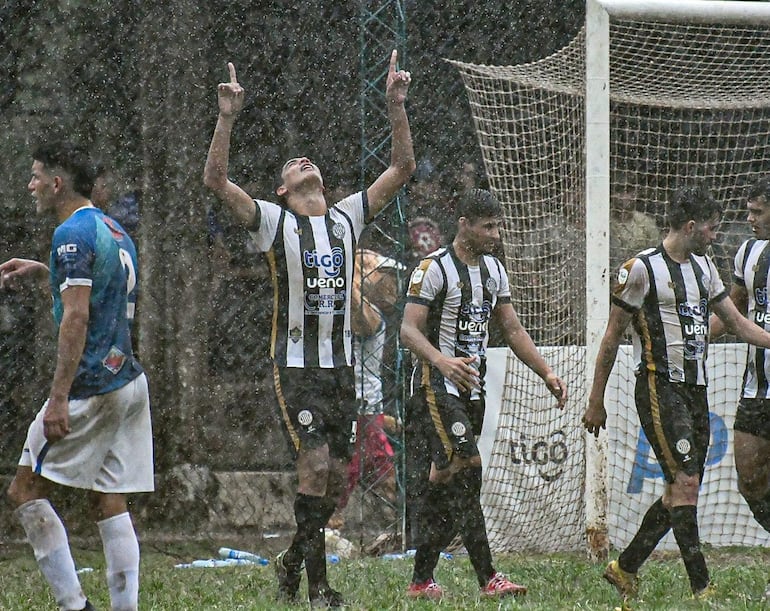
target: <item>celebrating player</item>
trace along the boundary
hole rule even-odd
[[[758,523],[770,533],[770,352],[749,345],[741,395],[734,424],[735,463],[738,479],[738,487]],[[745,241],[738,250],[734,259],[734,279],[730,297],[744,316],[750,313],[753,321],[757,326],[766,330],[770,329],[770,305],[767,292],[770,281],[770,181],[766,178],[758,181],[749,191],[747,207],[749,224],[756,238]],[[724,331],[721,321],[712,316],[712,338]],[[770,583],[764,593],[765,600],[770,600]]]
[[[593,384],[583,422],[587,430],[597,436],[606,423],[604,397],[607,381],[626,327],[633,322],[636,374],[635,402],[642,427],[662,468],[666,482],[664,494],[648,509],[634,538],[616,561],[610,562],[604,573],[605,579],[614,585],[625,601],[635,596],[638,588],[637,572],[665,534],[672,529],[683,559],[694,597],[700,599],[709,597],[712,589],[705,560],[700,548],[697,517],[698,490],[703,476],[710,435],[706,383],[706,360],[709,338],[709,313],[713,310],[729,330],[746,341],[770,348],[770,335],[741,316],[727,294],[713,261],[704,253],[715,238],[723,208],[702,184],[678,190],[668,205],[667,216],[669,231],[661,245],[648,248],[622,265],[619,272],[606,331],[597,356]]]
[[[488,253],[497,246],[502,208],[489,191],[474,189],[463,194],[456,204],[457,232],[452,243],[423,259],[412,273],[401,330],[401,340],[419,360],[415,370],[417,395],[411,403],[429,439],[432,460],[427,491],[418,511],[419,531],[412,581],[407,591],[409,598],[441,599],[444,590],[434,581],[433,573],[441,552],[459,531],[485,597],[526,594],[526,588],[513,583],[494,570],[480,500],[483,469],[475,437],[480,435],[484,412],[484,381],[489,320],[494,316],[503,330],[505,341],[519,358],[541,378],[562,408],[567,398],[567,388],[546,363],[520,322],[512,304],[507,275],[501,262]],[[407,452],[423,452],[421,448],[407,447]]]
[[[297,529],[290,547],[276,559],[280,598],[296,600],[304,561],[307,574],[309,597],[313,605],[341,606],[344,598],[327,584],[323,529],[333,512],[346,481],[346,470],[355,436],[356,405],[352,367],[352,344],[350,298],[356,243],[365,224],[373,219],[403,186],[415,168],[410,130],[404,106],[411,78],[409,72],[396,69],[397,52],[391,54],[385,91],[392,134],[391,162],[388,168],[364,191],[351,195],[328,207],[321,172],[311,160],[303,156],[290,159],[283,165],[276,193],[284,205],[253,199],[227,177],[230,139],[234,119],[242,107],[244,91],[237,80],[234,65],[228,64],[230,81],[218,85],[219,114],[205,166],[204,183],[249,230],[257,247],[268,255],[275,293],[271,355],[274,362],[275,386],[282,422],[296,456],[298,488],[294,506]]]
[[[89,198],[94,180],[86,153],[71,144],[55,143],[40,148],[33,154],[32,177],[27,187],[37,202],[37,213],[53,215],[60,224],[54,231],[49,268],[41,262],[14,258],[0,265],[0,287],[16,285],[24,275],[39,279],[49,274],[54,317],[58,332],[56,368],[48,399],[31,424],[15,476],[8,492],[42,573],[50,585],[58,605],[63,610],[93,609],[81,590],[64,525],[46,497],[51,483],[92,491],[99,514],[98,528],[103,542],[112,608],[129,611],[138,609],[139,548],[124,494],[154,490],[152,439],[147,380],[133,353],[130,339],[129,296],[133,305],[136,286],[135,248],[121,227],[92,205]]]

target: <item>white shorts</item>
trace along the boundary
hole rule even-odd
[[[52,444],[45,439],[43,421],[46,405],[45,403],[29,428],[19,465],[31,467],[34,472],[51,481],[61,485],[107,493],[126,493],[154,491],[153,445],[147,377],[143,374],[114,392],[69,402],[69,424],[71,431],[62,439]]]

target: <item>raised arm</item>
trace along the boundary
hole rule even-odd
[[[410,73],[403,70],[396,70],[397,56],[397,51],[393,50],[391,55],[386,86],[386,99],[388,115],[391,126],[391,159],[389,167],[374,181],[367,191],[370,216],[376,216],[407,182],[414,171],[416,166],[410,129],[405,107],[405,102],[411,78]]]
[[[220,83],[217,88],[219,112],[217,122],[208,153],[204,170],[204,184],[220,200],[227,205],[236,220],[245,225],[250,225],[254,220],[256,213],[256,205],[250,196],[228,178],[229,153],[231,132],[235,119],[243,104],[244,91],[237,81],[235,69],[233,63],[228,63],[230,82]]]
[[[633,317],[631,313],[613,303],[611,307],[606,331],[602,339],[596,361],[592,386],[589,396],[588,405],[583,417],[583,424],[588,431],[598,437],[601,428],[606,428],[606,410],[604,406],[604,396],[608,379],[614,365],[617,356],[617,352],[625,330]]]
[[[528,333],[521,324],[511,303],[504,303],[497,306],[493,313],[502,329],[507,344],[518,358],[544,381],[548,389],[557,399],[558,408],[563,408],[567,399],[567,386],[552,370],[540,353]]]

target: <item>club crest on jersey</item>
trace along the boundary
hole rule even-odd
[[[488,277],[485,283],[485,287],[488,292],[493,294],[497,292],[497,283],[495,279],[490,277],[489,279]]]
[[[296,235],[301,236],[303,232],[302,229],[303,228],[295,227],[293,230]]]
[[[335,238],[339,239],[343,239],[345,235],[345,226],[341,223],[335,223],[332,228],[332,233]]]
[[[327,277],[336,277],[344,263],[344,253],[341,247],[333,247],[330,254],[324,254],[320,253],[316,250],[303,252],[303,261],[306,268],[317,268],[321,269],[325,272]]]
[[[121,350],[114,346],[113,345],[102,361],[103,366],[114,375],[120,371],[126,360],[126,355]]]
[[[767,287],[759,287],[754,290],[755,301],[758,305],[763,306],[767,306]]]
[[[619,271],[617,281],[618,279],[618,284],[623,285],[627,282],[629,275],[629,274],[628,270],[624,267],[622,267]]]

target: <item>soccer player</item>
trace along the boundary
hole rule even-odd
[[[583,422],[587,430],[597,436],[606,423],[604,395],[608,378],[616,358],[618,346],[629,323],[633,323],[636,375],[635,402],[641,425],[663,470],[666,482],[664,494],[647,511],[635,536],[616,561],[609,562],[603,577],[617,588],[625,602],[637,594],[637,572],[665,534],[671,529],[679,547],[694,597],[698,599],[708,598],[713,590],[699,540],[697,516],[698,489],[703,476],[710,435],[706,383],[706,360],[709,338],[709,314],[713,311],[732,333],[753,344],[770,347],[770,334],[743,318],[727,295],[714,263],[705,253],[715,237],[723,209],[702,182],[676,191],[667,208],[668,233],[661,244],[642,251],[621,266],[613,293],[608,323],[596,361],[593,384]]]
[[[770,533],[770,352],[749,345],[740,400],[738,404],[734,426],[735,463],[738,479],[738,487],[758,523]],[[730,295],[737,308],[745,316],[751,312],[751,319],[758,327],[766,330],[770,329],[770,304],[768,300],[768,286],[770,282],[770,180],[763,178],[749,189],[747,206],[749,226],[756,237],[745,241],[739,248],[734,259],[734,280]],[[712,317],[712,338],[724,331],[721,321]],[[770,583],[764,593],[765,600],[770,599]]]
[[[350,298],[356,243],[366,223],[372,220],[406,183],[415,167],[411,136],[404,104],[411,79],[409,72],[396,69],[397,53],[391,53],[386,85],[386,101],[392,132],[391,164],[366,190],[353,194],[329,206],[325,198],[322,174],[311,160],[303,156],[290,159],[283,165],[276,193],[282,204],[253,199],[227,177],[230,138],[234,120],[243,105],[243,88],[238,84],[233,64],[228,64],[230,81],[218,85],[219,113],[204,170],[204,183],[249,230],[258,249],[268,254],[274,289],[271,355],[274,362],[275,386],[282,422],[296,456],[298,487],[294,507],[297,529],[290,547],[276,559],[280,599],[297,599],[303,561],[306,569],[310,602],[315,606],[342,606],[344,598],[327,583],[324,534],[323,530],[345,486],[347,465],[355,438],[356,404],[352,366],[353,357]]]
[[[136,251],[121,227],[92,205],[89,199],[94,178],[85,151],[69,143],[54,143],[38,148],[33,154],[32,175],[28,188],[37,203],[37,214],[53,215],[59,223],[53,234],[50,267],[34,260],[12,259],[0,265],[0,287],[15,285],[22,275],[40,279],[49,274],[54,319],[58,330],[56,367],[48,398],[30,426],[19,464],[8,494],[38,562],[61,610],[93,609],[81,590],[63,523],[47,499],[52,483],[90,491],[99,516],[98,527],[103,543],[112,609],[129,611],[138,609],[139,545],[126,504],[126,493],[152,491],[154,487],[152,438],[147,380],[131,346],[128,295],[136,293]]]
[[[411,275],[401,330],[402,343],[419,359],[413,373],[418,389],[410,404],[418,413],[411,415],[420,420],[429,440],[432,461],[427,490],[418,510],[419,531],[412,580],[406,594],[411,598],[441,599],[444,590],[435,582],[433,573],[441,552],[456,534],[460,534],[478,578],[482,595],[492,597],[525,594],[527,588],[513,583],[494,569],[481,504],[482,466],[476,439],[481,432],[484,413],[484,380],[489,321],[494,316],[503,331],[505,341],[517,356],[541,378],[562,408],[567,398],[567,388],[546,363],[520,322],[512,305],[508,279],[503,264],[489,253],[498,243],[502,207],[489,191],[474,189],[462,194],[456,202],[456,236],[451,244],[438,250],[422,260]],[[423,448],[406,447],[408,453],[423,453]]]

